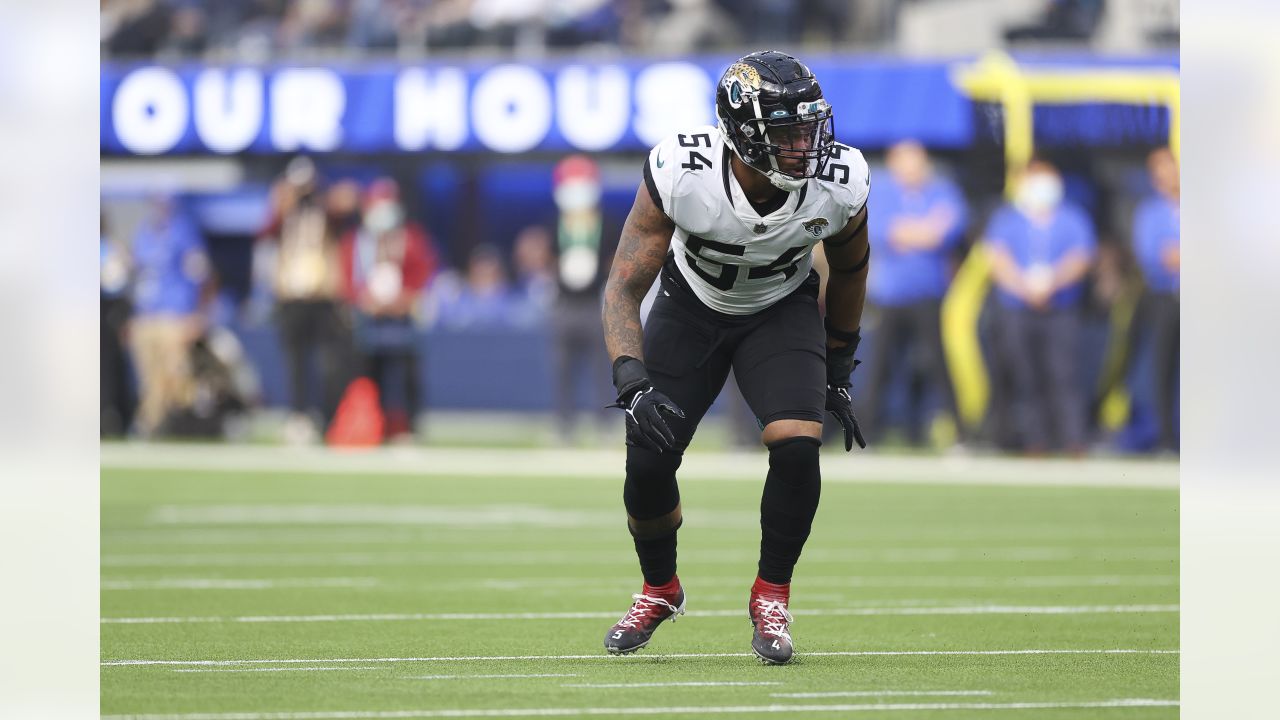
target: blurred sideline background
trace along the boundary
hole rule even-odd
[[[1160,0],[919,0],[718,2],[713,0],[103,0],[101,27],[102,434],[143,438],[197,437],[269,442],[615,446],[622,423],[602,409],[612,396],[599,328],[599,293],[648,148],[670,132],[713,120],[713,85],[728,62],[752,50],[778,48],[811,65],[835,109],[837,140],[862,149],[872,164],[871,227],[876,250],[854,401],[876,447],[1044,453],[1178,452],[1179,4]],[[990,247],[1005,248],[1030,280],[1052,263],[1016,218],[1038,212],[1072,225],[1087,256],[1086,274],[1038,308],[993,287]],[[758,446],[754,421],[734,392],[725,392],[694,447]]]

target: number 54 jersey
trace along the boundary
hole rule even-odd
[[[671,246],[677,268],[697,297],[708,307],[724,314],[745,315],[762,311],[802,285],[812,266],[812,248],[825,238],[837,235],[864,206],[869,195],[869,169],[860,151],[837,143],[822,175],[808,180],[799,190],[789,193],[782,204],[762,215],[750,204],[730,169],[731,149],[714,126],[703,126],[667,139],[652,149],[645,164],[644,179],[652,199],[675,223]]]

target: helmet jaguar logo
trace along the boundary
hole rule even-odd
[[[739,62],[731,66],[728,73],[729,76],[736,76],[748,90],[758,90],[761,86],[761,79],[758,70],[753,66],[747,63]]]
[[[820,217],[803,223],[803,229],[816,238],[820,237],[824,230],[828,227],[829,223],[827,219]]]

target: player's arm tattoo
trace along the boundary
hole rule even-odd
[[[870,256],[867,225],[867,209],[865,205],[839,233],[825,240],[824,247],[829,267],[829,274],[826,292],[826,305],[828,318],[833,327],[844,332],[853,332],[859,329],[866,292],[866,285]],[[841,346],[845,342],[828,337],[828,346]]]
[[[606,345],[611,361],[623,355],[642,359],[642,330],[639,311],[640,305],[663,264],[674,229],[674,222],[655,205],[646,187],[641,184],[632,208],[625,222],[606,285],[602,315]]]

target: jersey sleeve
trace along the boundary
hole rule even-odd
[[[870,183],[870,168],[862,154],[858,149],[840,145],[842,149],[838,157],[834,156],[829,160],[825,176],[835,181],[829,184],[835,188],[835,193],[840,203],[847,211],[846,223],[865,208],[869,199]]]
[[[675,187],[677,162],[675,160],[675,136],[667,138],[653,148],[646,159],[643,170],[644,183],[654,204],[668,216],[674,218]]]

